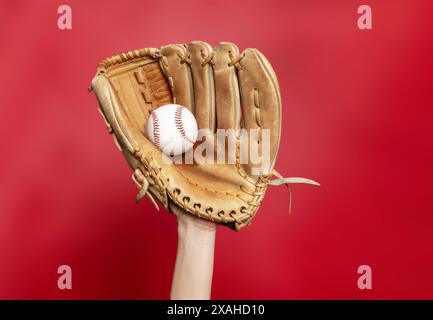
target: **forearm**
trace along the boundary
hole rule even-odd
[[[178,215],[178,247],[171,291],[171,299],[179,300],[182,299],[210,299],[213,269],[216,224],[205,221],[194,217],[188,216],[182,213],[182,217]]]

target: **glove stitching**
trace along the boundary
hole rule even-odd
[[[243,179],[253,185],[257,184],[256,183],[255,181],[250,180],[250,177],[245,173],[240,164],[240,145],[238,142],[236,145],[236,159],[235,166],[238,173]]]
[[[195,203],[191,206],[189,205],[190,197],[187,195],[183,196],[181,200],[179,198],[181,194],[181,189],[175,188],[171,191],[165,182],[168,181],[163,175],[162,168],[157,165],[157,163],[153,157],[147,158],[143,154],[139,149],[135,149],[135,155],[144,165],[148,171],[147,178],[151,179],[150,183],[154,185],[162,196],[167,193],[174,202],[185,210],[198,216],[204,218],[220,223],[235,223],[238,229],[237,230],[253,217],[250,212],[253,210],[256,211],[258,206],[255,201],[253,202],[248,202],[236,195],[231,194],[247,204],[248,205],[248,209],[244,206],[241,207],[238,214],[234,209],[228,213],[227,213],[220,209],[215,215],[213,207],[208,207],[203,211],[202,206],[200,203]],[[189,178],[185,177],[182,172],[175,167],[176,169],[187,181],[192,182]],[[212,190],[215,192],[224,193],[217,190]],[[204,188],[198,185],[199,188]]]
[[[246,203],[248,203],[248,202],[241,198],[239,194],[230,192],[223,191],[206,187],[204,187],[197,183],[192,180],[183,174],[184,173],[180,170],[175,166],[174,166],[180,175],[186,180],[190,183],[199,188],[205,191],[208,191],[220,194],[229,195],[233,197],[235,197]]]
[[[232,223],[236,220],[234,217],[220,214],[225,212],[221,210],[216,214],[213,213],[214,211],[212,207],[208,207],[204,210],[201,210],[201,203],[194,203],[193,206],[189,206],[190,197],[184,195],[181,202],[179,199],[181,192],[180,188],[174,188],[172,193],[168,190],[169,195],[171,195],[171,199],[178,205],[182,207],[185,210],[202,218],[206,218],[213,221],[220,223]]]
[[[168,179],[164,175],[161,167],[159,167],[157,163],[151,155],[150,159],[145,157],[142,151],[137,148],[134,153],[136,157],[145,167],[147,171],[145,175],[147,179],[151,179],[151,184],[156,186],[160,194],[160,195],[164,195],[166,191]]]
[[[155,48],[144,48],[142,49],[134,50],[118,54],[107,58],[103,60],[98,64],[98,68],[101,71],[105,71],[109,67],[126,62],[137,59],[145,57],[151,57],[155,59],[160,56],[159,50]]]

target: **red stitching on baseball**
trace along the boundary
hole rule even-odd
[[[185,130],[183,126],[182,119],[182,111],[183,107],[178,105],[175,111],[175,124],[178,131],[182,138],[186,141],[192,144],[194,144],[194,141],[187,136]]]
[[[160,147],[160,127],[158,118],[155,112],[151,112],[151,114],[153,121],[153,133],[154,143],[158,149],[162,149]]]

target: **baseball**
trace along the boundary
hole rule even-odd
[[[159,149],[169,156],[176,156],[186,152],[191,149],[196,141],[198,128],[196,120],[193,114],[186,108],[178,104],[166,104],[152,111],[147,122],[147,131],[148,137],[154,144]]]

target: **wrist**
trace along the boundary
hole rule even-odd
[[[217,229],[217,224],[209,221],[185,214],[182,216],[177,218],[178,226],[178,233],[182,235],[199,235],[203,237],[214,237]]]
[[[199,218],[187,213],[178,207],[176,206],[170,206],[171,211],[176,215],[178,226],[178,233],[186,234],[195,233],[202,234],[203,236],[208,235],[214,235],[216,231],[218,225],[214,222]]]

